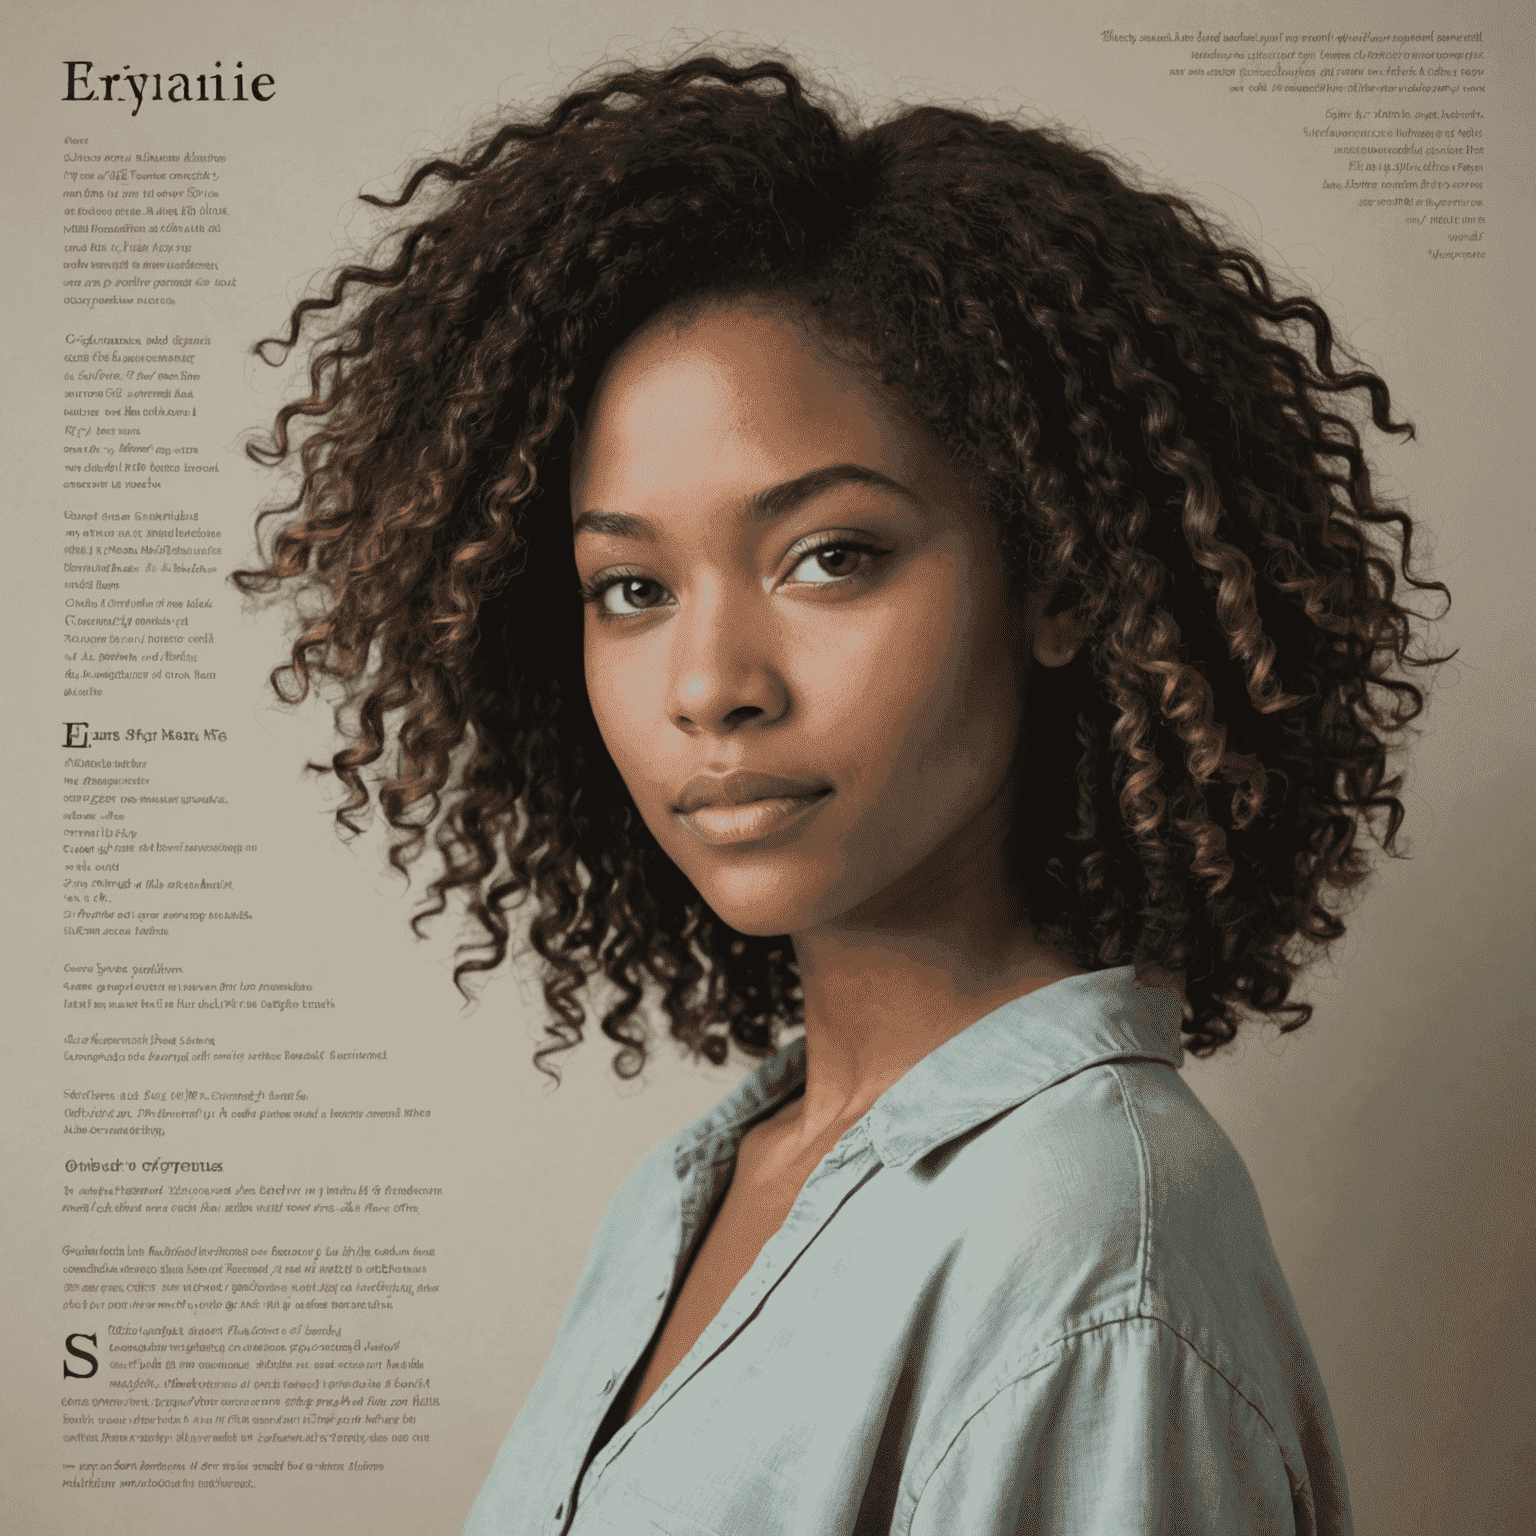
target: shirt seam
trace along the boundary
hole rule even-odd
[[[1299,1469],[1293,1465],[1283,1438],[1262,1407],[1235,1381],[1202,1351],[1198,1345],[1179,1331],[1168,1319],[1149,1311],[1143,1311],[1138,1314],[1165,1327],[1189,1349],[1192,1354],[1229,1387],[1233,1394],[1248,1405],[1273,1438],[1291,1483],[1293,1501],[1299,1498],[1303,1501],[1310,1516],[1315,1516],[1315,1508],[1311,1493],[1310,1478],[1304,1466]]]
[[[905,1530],[909,1536],[929,1484],[970,1426],[1004,1393],[1036,1374],[1052,1362],[1047,1356],[1061,1352],[1088,1335],[1126,1326],[1133,1321],[1146,1321],[1166,1330],[1212,1373],[1220,1379],[1236,1397],[1248,1406],[1273,1439],[1290,1482],[1293,1501],[1300,1497],[1310,1516],[1315,1516],[1309,1477],[1304,1473],[1298,1476],[1286,1451],[1283,1439],[1259,1405],[1194,1343],[1165,1318],[1155,1313],[1139,1310],[1134,1316],[1109,1319],[1063,1333],[1042,1348],[1034,1364],[1003,1382],[968,1414],[949,1440],[924,1479],[905,1522]]]
[[[1124,1112],[1136,1143],[1141,1183],[1141,1224],[1136,1311],[1138,1316],[1154,1318],[1164,1324],[1238,1396],[1250,1406],[1274,1438],[1293,1488],[1293,1496],[1304,1498],[1309,1514],[1314,1513],[1309,1478],[1304,1468],[1294,1467],[1284,1441],[1261,1407],[1191,1340],[1185,1337],[1169,1320],[1150,1310],[1147,1299],[1150,1277],[1152,1178],[1150,1150],[1133,1101],[1133,1096],[1118,1066],[1109,1062],[1108,1069],[1115,1077]]]
[[[1107,1063],[1107,1069],[1115,1080],[1121,1103],[1137,1151],[1139,1186],[1139,1213],[1137,1287],[1135,1305],[1137,1315],[1144,1315],[1150,1264],[1151,1236],[1151,1178],[1150,1157],[1145,1138],[1128,1089],[1120,1070],[1114,1063]]]

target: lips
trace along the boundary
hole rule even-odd
[[[833,787],[821,780],[788,778],[740,770],[722,775],[700,774],[687,782],[672,809],[693,833],[713,846],[755,842],[787,829],[816,811],[831,796]]]

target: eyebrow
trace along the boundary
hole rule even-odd
[[[909,499],[915,499],[909,488],[874,469],[853,463],[842,463],[822,467],[755,493],[750,500],[749,515],[753,522],[771,521],[787,515],[826,490],[842,484],[866,484],[893,491]],[[655,539],[655,529],[646,519],[628,513],[590,510],[578,516],[573,525],[573,534],[588,532],[615,537],[648,540]]]

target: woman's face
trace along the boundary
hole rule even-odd
[[[850,369],[829,359],[792,320],[734,303],[713,308],[679,327],[663,318],[641,330],[610,361],[588,413],[571,479],[575,553],[586,596],[585,668],[592,707],[602,736],[648,827],[716,913],[739,932],[763,936],[880,922],[950,881],[977,846],[979,827],[994,844],[1007,816],[1031,615],[1010,612],[1001,557],[981,499],[927,429],[876,397]]]

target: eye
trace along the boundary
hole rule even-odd
[[[872,546],[845,541],[825,543],[803,554],[789,572],[786,581],[802,584],[833,584],[863,573],[882,551]]]
[[[619,576],[599,586],[589,599],[596,602],[606,615],[620,616],[631,615],[651,610],[663,604],[667,595],[666,588],[656,581],[641,576]]]

